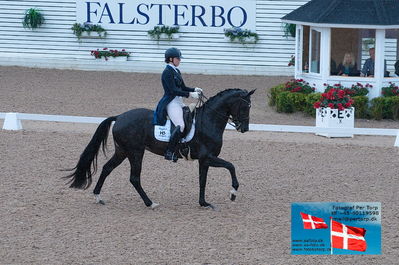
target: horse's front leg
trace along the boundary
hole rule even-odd
[[[210,209],[215,209],[215,207],[211,204],[206,202],[205,199],[205,191],[209,166],[207,159],[200,159],[199,162],[199,181],[200,187],[199,200],[199,204],[203,207],[212,208]]]
[[[236,175],[235,168],[233,164],[220,158],[212,156],[213,157],[208,157],[208,165],[214,167],[222,167],[228,169],[231,175],[232,181],[232,185],[233,189],[230,192],[230,198],[233,202],[236,198],[237,192],[239,185]]]

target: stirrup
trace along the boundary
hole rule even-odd
[[[178,158],[176,154],[169,150],[168,150],[165,152],[165,156],[164,156],[166,160],[172,160],[173,162],[177,162]]]

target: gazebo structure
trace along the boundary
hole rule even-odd
[[[324,91],[325,84],[333,85],[339,83],[346,87],[350,87],[358,82],[364,85],[369,84],[373,86],[369,93],[369,98],[380,97],[382,87],[389,86],[389,82],[399,84],[399,0],[313,0],[293,11],[282,18],[284,23],[296,24],[295,76],[295,78],[303,79],[316,87],[317,91]],[[375,53],[375,60],[369,59],[371,53]],[[397,67],[395,72],[395,63]]]

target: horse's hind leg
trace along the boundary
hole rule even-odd
[[[131,166],[131,170],[130,181],[143,200],[145,204],[148,207],[155,208],[159,205],[157,203],[153,203],[148,197],[141,185],[141,181],[140,179],[142,167],[142,162],[144,154],[144,150],[136,150],[128,154],[128,158],[130,162]]]
[[[114,169],[122,163],[126,157],[126,156],[122,151],[117,148],[114,154],[109,160],[103,167],[101,174],[93,192],[96,198],[96,202],[104,205],[104,201],[101,199],[100,195],[101,189],[103,185],[105,180],[107,177],[112,171]]]

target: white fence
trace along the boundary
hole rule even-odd
[[[366,128],[354,128],[348,129],[344,128],[323,128],[312,126],[303,126],[281,125],[255,124],[250,124],[249,129],[253,131],[288,132],[299,133],[347,133],[357,135],[391,136],[397,136],[394,145],[395,146],[399,147],[399,129]],[[15,113],[0,113],[0,119],[4,119],[3,130],[18,130],[22,129],[22,125],[21,120],[44,121],[80,123],[88,123],[99,124],[106,118],[98,117],[68,116],[36,114]],[[227,125],[226,129],[234,129],[231,125]]]

